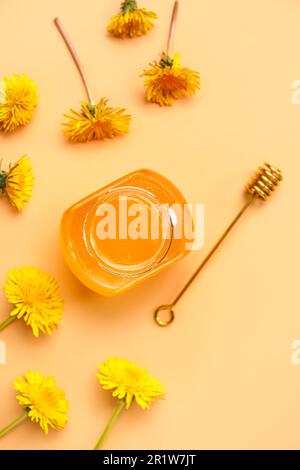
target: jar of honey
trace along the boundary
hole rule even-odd
[[[129,174],[111,183],[73,205],[64,213],[61,224],[61,239],[65,259],[71,270],[80,281],[95,292],[108,296],[119,294],[164,269],[188,253],[193,241],[193,226],[192,215],[183,196],[175,186],[167,179],[154,171],[143,169]]]

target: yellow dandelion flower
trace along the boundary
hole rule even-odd
[[[25,377],[17,377],[13,384],[15,389],[19,393],[16,398],[19,403],[23,408],[24,412],[17,418],[0,430],[0,439],[22,422],[28,419],[39,424],[42,430],[47,434],[50,427],[51,428],[58,431],[64,428],[68,420],[68,403],[65,397],[64,391],[58,388],[53,377],[45,377],[39,372],[32,372],[30,371],[25,374]]]
[[[0,331],[15,319],[23,319],[26,324],[31,327],[35,337],[38,337],[40,332],[50,335],[60,322],[63,312],[63,301],[60,295],[57,281],[48,273],[36,268],[28,266],[21,268],[17,268],[13,269],[8,272],[7,280],[4,285],[4,291],[7,297],[8,302],[14,306],[14,308],[7,319],[0,326]]]
[[[157,379],[153,379],[147,370],[143,369],[138,365],[124,359],[120,359],[116,357],[112,357],[99,366],[99,373],[96,375],[99,382],[105,390],[112,390],[112,396],[116,398],[116,405],[112,415],[94,449],[96,450],[100,449],[114,423],[124,407],[129,408],[134,399],[141,408],[146,409],[156,400],[160,398],[164,398],[165,394],[163,386]]]
[[[165,395],[163,386],[158,380],[151,377],[147,370],[143,369],[138,365],[127,360],[112,357],[98,366],[100,371],[96,376],[103,389],[112,391],[112,395],[116,398],[116,405],[112,415],[97,443],[94,449],[97,450],[101,448],[109,432],[120,413],[124,407],[129,408],[134,400],[142,409],[148,409],[153,402],[158,399],[163,399]]]
[[[112,357],[104,363],[99,365],[100,373],[97,374],[97,379],[104,389],[113,391],[113,396],[121,400],[125,400],[127,410],[132,403],[133,399],[135,399],[138,405],[144,409],[149,408],[152,403],[157,399],[164,397],[164,390],[162,385],[157,379],[153,379],[146,370],[143,369],[138,365],[126,360]]]
[[[81,102],[81,114],[71,109],[72,115],[64,115],[70,121],[63,123],[65,135],[73,142],[86,142],[94,140],[102,140],[106,138],[111,138],[128,133],[131,119],[131,116],[124,114],[125,109],[121,108],[116,109],[109,106],[106,99],[102,98],[97,105],[90,105],[85,102]]]
[[[64,115],[69,120],[63,124],[64,128],[64,133],[71,142],[88,142],[94,140],[101,140],[107,138],[111,138],[128,133],[131,117],[132,116],[125,114],[125,108],[113,108],[107,104],[109,102],[103,97],[96,105],[92,94],[90,85],[88,81],[87,76],[78,55],[62,22],[59,18],[55,18],[54,22],[69,50],[79,72],[88,98],[88,102],[82,102],[80,112],[71,109],[72,115]]]
[[[141,36],[146,34],[154,25],[153,20],[157,19],[157,14],[144,8],[138,8],[136,0],[126,0],[121,4],[121,8],[120,13],[113,16],[110,21],[107,30],[114,36],[120,38],[131,38]]]
[[[8,172],[4,171],[0,169],[0,189],[8,198],[10,202],[14,207],[20,211],[24,208],[25,203],[29,202],[32,192],[33,188],[34,178],[30,161],[27,156],[23,156],[13,165],[10,168]]]
[[[65,397],[65,392],[57,387],[54,377],[46,377],[38,372],[27,372],[24,377],[18,377],[14,382],[14,387],[19,393],[16,398],[19,403],[24,409],[31,421],[38,423],[43,431],[48,434],[49,427],[58,431],[64,428],[68,420],[67,411],[68,413],[68,403]]]
[[[179,55],[175,55],[173,59],[165,55],[159,63],[155,62],[150,64],[151,69],[143,71],[142,77],[145,77],[146,95],[147,101],[156,103],[162,106],[170,106],[174,101],[187,96],[193,96],[200,87],[200,78],[199,73],[188,68],[180,66],[179,59]]]
[[[33,80],[29,79],[25,74],[21,75],[13,74],[14,75],[10,78],[5,77],[0,84],[0,129],[6,132],[11,132],[20,126],[23,126],[29,123],[32,118],[35,109],[38,103],[38,94],[36,86]]]

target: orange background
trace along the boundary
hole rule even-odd
[[[21,214],[16,213],[4,199],[0,201],[1,221],[0,241],[1,251],[0,278],[3,283],[10,268],[30,264],[44,269],[57,276],[65,301],[65,316],[60,328],[53,336],[36,340],[21,321],[10,326],[0,335],[7,345],[7,365],[0,365],[0,428],[21,413],[12,386],[13,379],[27,370],[38,370],[47,375],[54,375],[70,400],[70,419],[65,431],[44,436],[39,427],[29,422],[21,425],[0,441],[0,448],[9,449],[91,449],[112,412],[113,401],[109,393],[101,390],[95,378],[97,364],[113,355],[139,362],[164,383],[167,393],[167,401],[155,403],[148,413],[135,406],[122,415],[106,443],[106,449],[300,448],[299,424],[300,418],[300,370],[290,360],[292,340],[300,337],[299,294],[299,235],[300,107],[291,103],[291,82],[300,77],[299,34],[300,4],[298,0],[209,0],[182,0],[174,49],[182,52],[182,63],[201,72],[202,88],[197,97],[176,103],[171,109],[145,104],[143,83],[139,75],[148,62],[158,58],[165,43],[172,4],[172,0],[140,0],[140,6],[151,8],[159,14],[156,27],[144,38],[121,41],[108,37],[105,31],[107,20],[119,7],[119,0],[87,0],[83,3],[70,0],[13,0],[1,4],[1,55],[0,76],[25,72],[36,81],[40,95],[40,103],[33,121],[29,126],[11,135],[0,135],[1,155],[6,165],[25,153],[30,154],[37,182],[31,202]],[[59,222],[64,210],[78,200],[124,174],[142,167],[151,168],[170,178],[190,201],[206,203],[205,246],[167,271],[121,296],[103,299],[89,291],[76,280],[64,263],[59,244]],[[85,65],[96,97],[108,96],[113,106],[125,106],[134,116],[130,135],[112,141],[73,145],[66,142],[61,131],[62,114],[85,97],[80,79],[62,40],[51,21],[56,16],[60,16],[72,38]],[[258,165],[266,160],[282,169],[285,180],[269,202],[253,206],[176,308],[177,319],[170,329],[160,329],[153,323],[152,312],[157,305],[171,300],[244,202],[243,187]],[[1,319],[6,317],[10,308],[3,294],[0,299]]]

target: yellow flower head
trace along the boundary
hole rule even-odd
[[[49,274],[36,268],[28,266],[21,268],[17,268],[9,270],[7,280],[4,285],[4,289],[8,302],[16,307],[12,310],[11,315],[19,319],[22,317],[26,324],[32,328],[34,336],[38,337],[40,332],[50,335],[60,322],[63,311],[63,301],[60,295],[57,281]]]
[[[24,204],[28,202],[32,194],[34,179],[31,164],[27,156],[23,156],[12,166],[10,168],[8,172],[4,171],[0,169],[0,189],[8,198],[10,202],[16,209],[21,210],[24,208]]]
[[[110,21],[107,30],[114,36],[120,38],[130,38],[145,35],[154,25],[152,21],[153,20],[157,19],[157,15],[153,12],[143,8],[138,8],[136,0],[125,0],[122,4],[120,13],[113,16]]]
[[[39,424],[43,431],[47,434],[49,427],[58,431],[64,428],[68,420],[67,411],[68,413],[68,403],[65,397],[64,391],[58,388],[57,388],[54,377],[46,377],[37,372],[26,372],[25,378],[19,377],[14,381],[14,387],[19,393],[16,397],[20,405],[22,405],[31,421]]]
[[[156,379],[151,378],[148,372],[138,365],[126,360],[112,357],[102,364],[98,365],[100,371],[97,375],[97,379],[104,389],[113,391],[112,396],[125,401],[127,410],[132,403],[133,399],[135,399],[138,405],[144,409],[148,409],[155,400],[164,398],[164,390],[162,384]]]
[[[144,71],[142,75],[145,79],[145,85],[147,89],[146,96],[147,100],[158,104],[161,106],[170,106],[174,101],[184,97],[194,95],[200,87],[200,77],[198,72],[186,68],[180,67],[179,58],[178,53],[172,60],[170,57],[164,56],[159,63],[155,62],[150,64],[152,68]]]
[[[11,132],[20,126],[28,124],[32,118],[35,109],[38,103],[38,94],[36,86],[33,80],[29,79],[25,74],[21,75],[13,74],[14,75],[10,78],[5,77],[1,83],[0,81],[0,129],[6,132]]]
[[[131,116],[124,114],[125,110],[120,108],[116,109],[109,106],[106,99],[102,98],[97,105],[90,105],[85,102],[81,102],[81,112],[79,113],[71,109],[72,115],[64,115],[70,121],[63,123],[65,135],[73,142],[88,142],[94,140],[102,140],[106,138],[113,138],[120,135],[128,133],[131,119]]]

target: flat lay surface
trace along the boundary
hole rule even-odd
[[[119,0],[88,0],[84,3],[67,0],[53,0],[49,2],[12,0],[2,4],[0,38],[2,44],[0,77],[24,72],[35,81],[39,91],[39,104],[31,124],[11,134],[0,133],[1,158],[5,167],[26,153],[30,157],[36,179],[32,199],[23,212],[17,213],[3,197],[0,201],[1,224],[0,237],[1,254],[0,279],[2,285],[9,269],[27,264],[46,270],[58,280],[65,303],[65,313],[59,329],[51,336],[35,338],[22,321],[10,325],[0,336],[6,345],[8,363],[0,365],[0,428],[20,414],[12,384],[15,377],[31,370],[55,376],[58,385],[64,389],[70,404],[70,419],[65,429],[45,436],[39,427],[27,421],[1,440],[0,449],[92,449],[111,414],[114,404],[111,394],[102,390],[96,379],[97,365],[112,356],[122,357],[141,364],[164,384],[167,400],[155,403],[149,412],[135,406],[123,412],[105,444],[105,449],[225,449],[300,448],[299,427],[300,367],[291,363],[292,342],[300,337],[299,263],[299,237],[300,105],[292,104],[292,82],[300,78],[299,43],[300,2],[293,0],[235,0],[181,0],[174,51],[181,52],[181,64],[201,73],[201,91],[194,97],[181,100],[166,108],[145,102],[145,91],[141,74],[151,61],[159,59],[166,42],[173,2],[168,0],[140,0],[138,5],[156,11],[158,18],[154,28],[144,37],[123,40],[111,37],[105,31],[109,18],[119,10]],[[190,203],[205,203],[205,242],[202,250],[191,254],[160,274],[119,296],[109,298],[101,297],[84,287],[72,274],[64,262],[59,237],[60,220],[64,211],[76,202],[121,176],[141,168],[150,168],[169,178]],[[62,115],[80,104],[85,95],[78,73],[52,20],[57,16],[62,19],[84,64],[96,98],[107,97],[113,107],[124,107],[133,117],[129,134],[112,140],[79,144],[68,143],[62,132]],[[176,307],[176,320],[169,328],[161,329],[153,322],[153,312],[157,306],[171,301],[245,202],[244,186],[265,160],[281,169],[285,179],[268,202],[254,204]],[[0,297],[0,321],[7,316],[10,308],[3,293]]]

